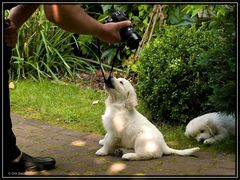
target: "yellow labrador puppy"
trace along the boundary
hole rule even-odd
[[[106,108],[105,113],[102,117],[103,125],[107,132],[104,139],[100,140],[99,144],[103,145],[95,154],[101,156],[110,154],[117,148],[121,147],[129,149],[134,149],[134,153],[127,153],[122,155],[122,159],[129,160],[142,160],[156,158],[160,158],[164,154],[190,155],[199,150],[199,147],[182,150],[176,150],[172,148],[168,147],[160,131],[145,117],[136,110],[134,106],[137,106],[137,97],[133,87],[130,82],[125,79],[121,78],[115,79],[117,78],[111,76],[105,84],[105,89],[109,95],[105,102]]]
[[[190,121],[186,127],[185,134],[187,137],[191,137],[195,138],[198,142],[205,144],[213,144],[218,142],[229,136],[235,136],[235,119],[234,115],[229,115],[218,112],[211,112],[213,113],[208,113],[195,118]]]

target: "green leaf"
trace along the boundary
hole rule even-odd
[[[193,17],[199,13],[197,12],[200,12],[202,10],[197,8],[192,11],[192,16],[190,17]]]
[[[110,10],[112,10],[110,9],[114,6],[112,5],[101,5],[104,15],[106,13]]]
[[[126,5],[114,5],[114,10],[119,10],[125,12],[127,12],[128,6]]]
[[[219,8],[217,11],[217,17],[224,16],[225,16],[225,12],[224,8]]]

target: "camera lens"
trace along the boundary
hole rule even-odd
[[[127,42],[127,46],[131,49],[135,49],[138,48],[139,44],[139,43],[141,39],[137,33],[133,30],[132,26],[127,26],[129,27],[123,28],[120,30],[121,37],[123,38],[123,40]]]
[[[138,48],[140,39],[139,38],[136,33],[132,33],[128,36],[127,45],[130,49],[137,49]]]

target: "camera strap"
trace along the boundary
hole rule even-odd
[[[125,44],[124,46],[124,43],[119,43],[116,53],[114,56],[113,60],[112,61],[111,70],[110,70],[108,78],[105,77],[104,69],[102,65],[101,59],[100,44],[99,39],[97,39],[97,43],[98,53],[99,63],[103,78],[104,78],[104,82],[107,82],[108,80],[111,76],[115,63],[117,59],[117,56],[120,50],[124,48]]]

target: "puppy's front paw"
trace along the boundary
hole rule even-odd
[[[103,139],[99,141],[100,146],[101,145],[104,145],[104,139]]]
[[[99,156],[103,156],[108,154],[108,153],[104,148],[100,148],[95,154]]]
[[[207,139],[205,140],[204,140],[203,144],[209,145],[215,143],[215,140],[213,139]]]

